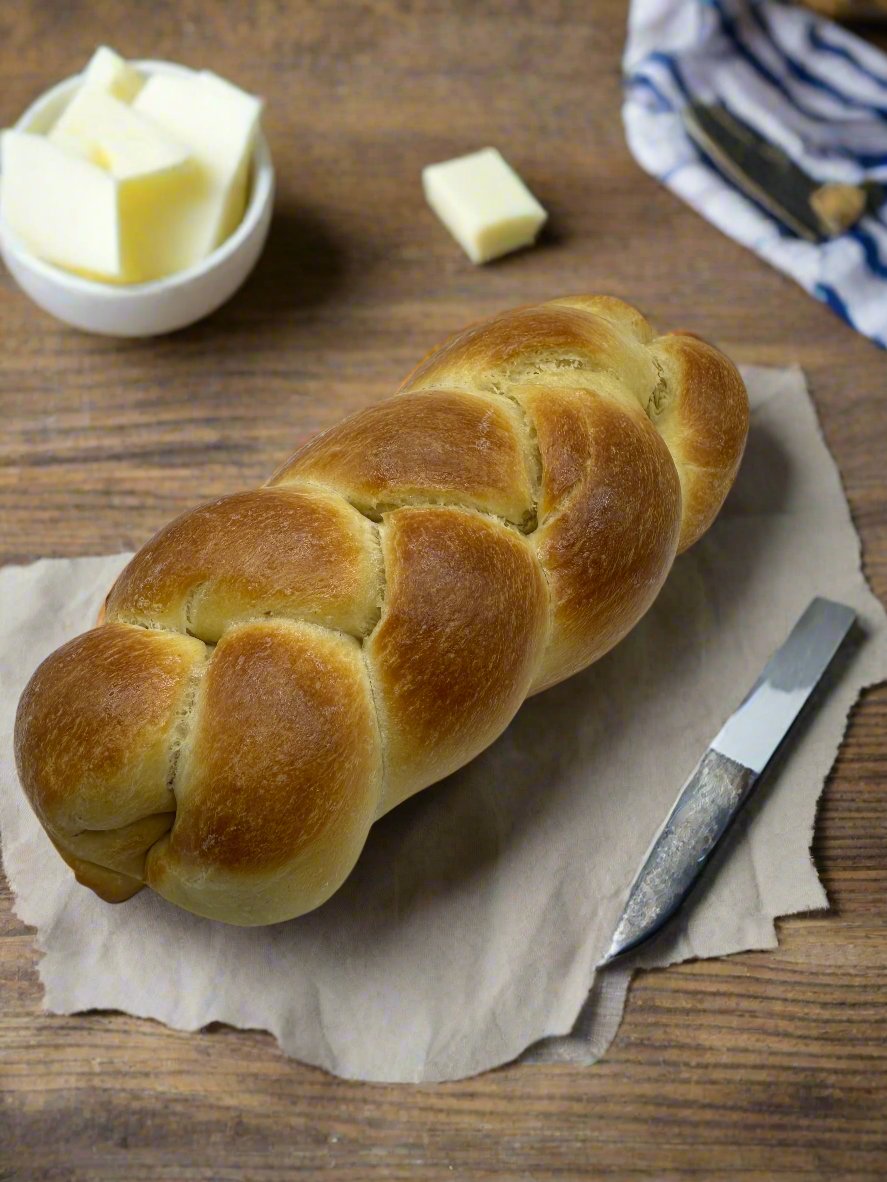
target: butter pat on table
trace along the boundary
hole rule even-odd
[[[486,148],[478,152],[426,167],[422,175],[425,196],[434,211],[473,262],[480,264],[532,244],[548,214],[496,148]]]

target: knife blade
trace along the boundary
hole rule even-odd
[[[775,652],[737,710],[729,717],[682,788],[676,802],[634,880],[608,950],[598,968],[633,950],[658,932],[680,908],[708,860],[793,727],[848,634],[856,618],[853,609],[819,596],[810,603],[781,647]]]
[[[844,233],[865,213],[878,205],[884,194],[879,186],[817,181],[796,164],[779,148],[737,118],[723,104],[689,103],[683,112],[684,124],[691,139],[725,177],[796,235],[813,243]]]

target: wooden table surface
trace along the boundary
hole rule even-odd
[[[863,540],[866,570],[880,597],[887,597],[887,360],[790,282],[720,235],[639,171],[625,148],[619,113],[619,62],[626,12],[620,0],[426,3],[410,0],[220,3],[162,0],[146,4],[54,0],[0,8],[0,121],[9,124],[42,89],[78,69],[97,43],[108,42],[124,53],[210,67],[267,98],[266,128],[278,169],[279,195],[269,245],[252,279],[224,309],[197,327],[161,340],[126,343],[83,336],[51,321],[0,276],[0,562],[108,552],[137,546],[172,515],[201,499],[259,482],[295,445],[348,412],[385,396],[423,351],[460,324],[513,304],[578,291],[609,291],[635,302],[663,327],[692,326],[743,362],[804,365]],[[42,1015],[32,931],[16,920],[8,887],[0,898],[0,1179],[53,1182],[282,1180],[675,1178],[828,1179],[887,1177],[887,689],[864,697],[825,792],[813,850],[833,903],[830,914],[784,920],[779,950],[653,972],[636,979],[623,1027],[606,1060],[593,1068],[513,1067],[447,1086],[372,1086],[343,1082],[284,1058],[270,1036],[221,1028],[193,1036],[109,1012],[64,1018]],[[539,248],[482,270],[470,266],[423,204],[420,167],[489,143],[500,147],[551,211],[551,226]]]

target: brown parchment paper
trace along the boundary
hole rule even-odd
[[[193,1031],[213,1021],[272,1031],[286,1053],[346,1077],[390,1081],[445,1080],[473,1074],[521,1056],[593,1063],[618,1030],[632,966],[595,971],[639,862],[695,762],[813,595],[824,594],[855,606],[865,634],[774,778],[755,798],[686,914],[639,961],[648,965],[776,946],[773,917],[828,906],[809,853],[817,800],[859,689],[887,675],[887,619],[861,574],[859,546],[834,464],[822,440],[800,370],[748,369],[753,415],[746,461],[725,509],[706,538],[678,561],[654,608],[627,639],[592,669],[527,702],[504,736],[469,767],[403,805],[376,825],[352,878],[332,900],[313,914],[267,929],[238,929],[190,916],[146,891],[121,906],[108,906],[76,884],[32,816],[15,777],[11,738],[16,699],[39,660],[88,625],[126,556],[43,561],[0,571],[0,824],[3,858],[19,917],[36,928],[46,1009],[58,1013],[109,1007]]]

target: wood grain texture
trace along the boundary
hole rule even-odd
[[[0,276],[0,561],[134,548],[173,515],[203,498],[256,484],[305,438],[390,392],[421,355],[453,328],[508,306],[577,291],[611,292],[632,301],[663,327],[693,327],[743,362],[804,365],[864,543],[867,572],[881,598],[887,596],[886,357],[784,278],[726,239],[638,171],[625,148],[619,116],[619,62],[626,12],[622,0],[283,2],[37,0],[0,6],[1,121],[8,124],[45,87],[78,68],[98,42],[127,53],[205,65],[268,97],[265,123],[278,169],[279,197],[268,249],[246,288],[211,320],[173,337],[141,344],[91,339],[51,322]],[[831,914],[784,921],[779,951],[678,967],[638,978],[619,1037],[605,1061],[592,1069],[522,1067],[439,1088],[347,1084],[283,1058],[268,1035],[219,1029],[191,1036],[116,1014],[42,1015],[32,933],[14,917],[8,888],[0,899],[0,1179],[33,1182],[186,1182],[406,1179],[798,1179],[883,1179],[887,1171],[887,691],[881,688],[859,705],[824,797],[814,851],[834,905]],[[421,166],[489,143],[498,146],[552,213],[539,248],[478,271],[468,263],[423,204],[419,182]]]

